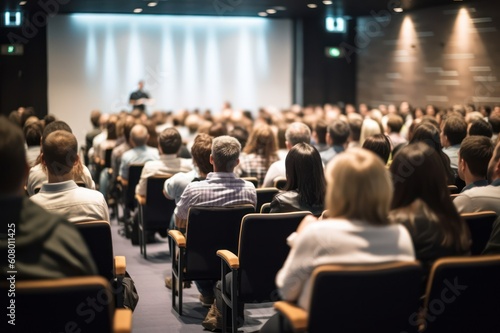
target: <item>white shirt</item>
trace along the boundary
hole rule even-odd
[[[286,171],[285,160],[279,160],[270,165],[269,169],[268,170],[264,179],[262,187],[273,187],[275,179],[279,177],[286,177]]]
[[[459,194],[453,201],[459,213],[471,213],[489,210],[494,211],[500,216],[500,179],[496,179],[491,185],[472,188]]]
[[[177,158],[175,154],[164,154],[160,156],[160,160],[154,161],[149,161],[144,164],[138,185],[136,187],[136,193],[142,196],[146,196],[147,188],[147,178],[153,176],[162,176],[171,174],[175,174],[179,172],[187,172],[193,169],[192,159]]]
[[[71,222],[75,222],[95,220],[105,220],[109,222],[109,213],[107,205],[103,195],[98,191],[80,187],[72,180],[56,183],[48,183],[44,184],[38,194],[34,195],[30,199],[48,211],[54,213],[58,214],[63,216]]]
[[[41,189],[42,185],[48,182],[47,174],[43,171],[42,164],[38,164],[33,167],[30,170],[27,182],[27,191],[30,196],[34,195],[36,189]],[[95,184],[89,171],[87,167],[83,164],[83,173],[80,179],[76,179],[76,181],[82,181],[85,185],[86,188],[94,190],[95,188]]]
[[[276,283],[284,300],[291,301],[297,301],[299,306],[307,311],[309,308],[312,272],[318,266],[328,264],[351,264],[378,263],[398,261],[415,261],[415,255],[412,240],[406,228],[402,225],[396,224],[384,226],[376,226],[357,221],[353,222],[342,219],[320,220],[307,226],[293,241],[293,245],[283,267],[277,274]]]

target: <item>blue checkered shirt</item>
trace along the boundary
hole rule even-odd
[[[188,211],[191,206],[204,206],[221,207],[248,204],[255,206],[257,201],[256,190],[253,184],[237,177],[234,173],[222,172],[212,172],[207,175],[206,180],[202,181],[189,183],[185,189],[177,205],[177,211],[176,215],[178,219],[187,220]]]

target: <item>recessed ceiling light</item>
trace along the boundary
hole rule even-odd
[[[137,8],[132,11],[135,13],[140,13],[144,10],[141,8]]]
[[[149,2],[148,5],[150,7],[154,7],[158,5],[158,2]]]
[[[268,16],[269,15],[265,12],[259,12],[258,15],[262,17]]]
[[[20,1],[19,4],[21,6],[23,6],[27,4],[27,1]]]
[[[403,12],[403,8],[399,7],[395,7],[394,9],[393,7],[393,11],[399,13]]]
[[[268,9],[265,11],[269,14],[275,14],[277,11],[274,9]]]
[[[313,8],[311,9],[317,8],[317,5],[312,3],[308,4],[307,5],[308,8]]]
[[[285,11],[286,9],[286,7],[282,6],[275,6],[274,9],[278,11]]]
[[[325,5],[332,5],[333,2],[329,0],[324,0],[323,3]]]

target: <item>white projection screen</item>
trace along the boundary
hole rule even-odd
[[[48,23],[48,86],[49,112],[69,123],[79,141],[83,140],[85,132],[90,128],[89,112],[95,108],[110,113],[132,108],[128,105],[129,94],[136,89],[139,80],[145,80],[145,89],[156,102],[148,108],[148,112],[155,110],[175,111],[182,109],[210,109],[215,113],[219,112],[224,101],[230,101],[235,109],[243,109],[255,112],[262,106],[289,107],[292,101],[292,25],[290,20],[273,20],[261,18],[145,15],[74,14],[53,16]]]

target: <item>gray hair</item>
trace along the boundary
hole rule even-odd
[[[290,124],[285,133],[285,138],[288,143],[292,146],[296,145],[298,143],[305,143],[309,144],[311,140],[311,131],[309,127],[303,123],[299,122],[295,122]]]
[[[144,125],[140,124],[136,124],[132,129],[130,135],[130,140],[134,147],[142,146],[146,144],[149,136],[147,128]]]
[[[236,166],[241,150],[241,145],[236,138],[229,136],[220,136],[213,139],[212,146],[212,156],[214,164],[218,171],[223,172],[232,172]]]

